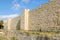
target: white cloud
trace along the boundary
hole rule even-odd
[[[22,2],[28,3],[30,0],[22,0]]]
[[[16,14],[12,14],[10,15],[0,15],[1,20],[2,19],[5,18],[10,18],[8,17],[13,18],[14,18],[20,15]]]
[[[12,5],[11,9],[15,11],[19,10],[21,8],[25,8],[24,3],[29,3],[30,1],[30,0],[14,0],[12,1]],[[21,2],[19,3],[18,1],[19,1]]]
[[[18,10],[20,8],[20,4],[14,4],[11,9],[14,10]]]
[[[14,10],[18,10],[20,7],[20,3],[19,5],[18,0],[14,0],[12,1],[12,5],[11,9]]]

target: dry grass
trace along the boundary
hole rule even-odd
[[[39,32],[27,31],[23,30],[19,30],[17,31],[21,33],[32,34],[39,35],[51,37],[56,36],[56,33],[54,32]]]
[[[0,34],[0,40],[7,40],[7,36],[6,38],[3,34]]]

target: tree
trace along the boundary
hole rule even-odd
[[[4,21],[3,23],[3,20],[0,20],[0,29],[3,29],[4,26],[3,25]]]
[[[0,25],[3,25],[4,21],[3,23],[3,20],[0,20]]]

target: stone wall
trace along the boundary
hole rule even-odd
[[[47,31],[60,31],[60,0],[58,1],[52,1],[45,4],[37,8],[30,11],[29,18],[29,24],[30,30],[34,30]]]
[[[23,30],[25,30],[27,27],[29,31],[30,30],[41,31],[60,31],[60,0],[56,1],[52,1],[45,4],[41,6],[29,11],[29,13],[26,12],[29,10],[24,10],[21,12],[21,16],[15,18],[11,20],[11,29],[19,29],[19,28]],[[26,18],[27,16],[26,16],[28,13],[28,19]],[[26,15],[25,16],[25,14],[26,14]],[[28,22],[28,23],[27,24],[27,22]]]
[[[25,14],[24,16],[25,11],[24,9],[21,13],[20,20],[20,28],[23,30],[25,27]]]
[[[7,26],[8,22],[5,22],[4,25],[4,29],[7,30],[8,28],[8,24]]]
[[[19,16],[11,20],[11,29],[13,30],[20,29],[20,17]]]
[[[29,30],[28,25],[28,21],[29,23],[28,19],[29,9],[25,9],[21,12],[20,21],[20,25],[22,26],[20,26],[22,30]]]
[[[49,36],[40,35],[28,34],[22,33],[18,33],[17,31],[16,35],[17,34],[15,38],[17,39],[15,40],[60,40],[60,34],[59,36],[47,37]]]
[[[17,17],[10,20],[11,21],[9,26],[8,26],[8,22],[10,21],[8,21],[4,23],[4,29],[8,30],[8,27],[11,27],[10,28],[10,30],[14,30],[18,29],[19,31],[20,27],[20,16]]]

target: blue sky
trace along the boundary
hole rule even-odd
[[[6,16],[8,17],[8,15],[12,16],[10,15],[14,16],[13,15],[17,16],[21,14],[21,10],[23,10],[25,8],[32,10],[33,9],[49,1],[47,0],[0,0],[0,19],[2,16],[2,18]]]

